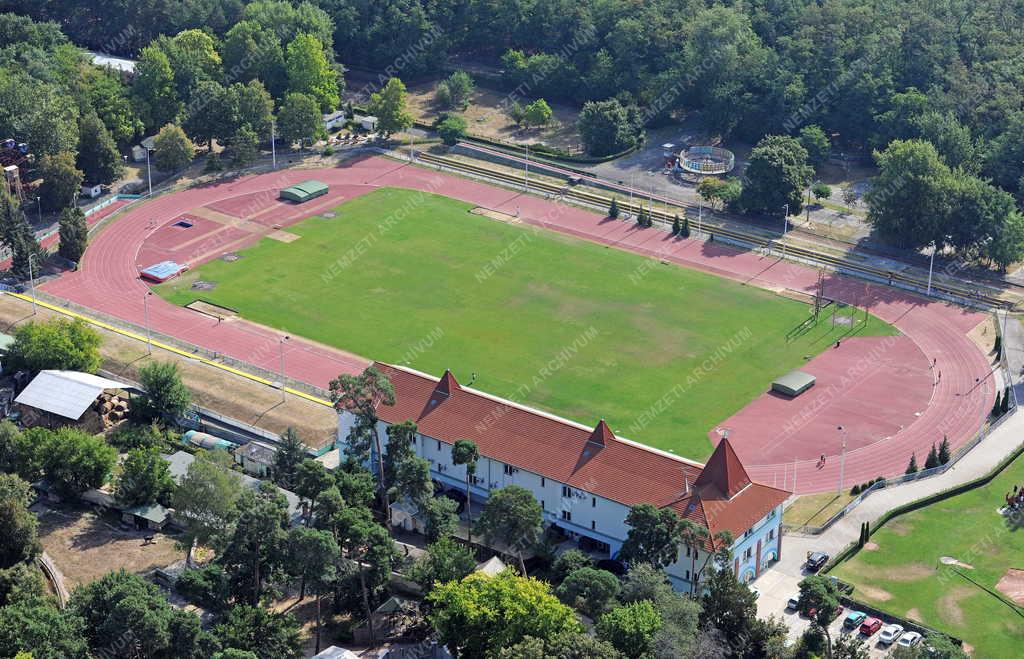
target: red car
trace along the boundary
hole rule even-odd
[[[883,624],[881,620],[873,617],[869,617],[860,625],[859,633],[865,636],[871,636],[880,630]]]

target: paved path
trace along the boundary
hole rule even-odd
[[[757,580],[756,585],[763,594],[758,602],[758,613],[762,618],[770,615],[783,616],[790,628],[791,638],[796,638],[808,627],[808,621],[785,610],[785,600],[798,593],[798,583],[806,574],[802,568],[807,552],[821,550],[833,556],[859,537],[861,523],[866,522],[874,523],[890,510],[983,476],[989,472],[1020,445],[1024,436],[1024,413],[1015,413],[950,469],[940,475],[891,487],[872,493],[851,513],[818,536],[786,535],[783,541],[783,554],[779,562]]]
[[[140,325],[145,321],[147,285],[138,278],[140,253],[157,231],[192,209],[237,199],[256,208],[266,196],[275,199],[277,189],[313,177],[331,185],[331,195],[301,207],[281,207],[282,225],[385,185],[435,192],[519,217],[525,223],[770,289],[792,289],[813,294],[819,277],[815,269],[712,242],[676,239],[661,230],[637,228],[633,223],[612,220],[582,209],[378,157],[366,157],[344,162],[334,168],[286,170],[200,186],[154,199],[118,217],[93,239],[80,270],[45,284],[44,289],[54,295]],[[825,296],[867,308],[911,338],[925,357],[940,360],[929,405],[913,423],[894,436],[845,454],[846,486],[878,476],[901,473],[912,451],[921,456],[946,433],[954,448],[969,440],[991,407],[995,389],[988,375],[991,366],[965,334],[985,316],[893,289],[833,274],[826,277]],[[281,353],[290,378],[323,387],[340,373],[358,372],[368,363],[366,359],[295,338],[282,345],[281,333],[241,320],[225,322],[149,297],[149,323],[155,330],[275,372],[281,368]],[[825,491],[839,482],[841,437],[822,437],[822,451],[830,455],[825,468],[819,470],[812,459],[795,465],[758,463],[758,437],[737,438],[736,445],[757,481],[795,486],[799,492]],[[218,256],[221,246],[202,241],[195,247],[193,263]],[[344,304],[343,290],[336,299],[324,303]]]

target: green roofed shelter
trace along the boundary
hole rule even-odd
[[[812,375],[799,370],[794,370],[772,382],[772,391],[780,393],[790,397],[795,397],[801,394],[813,386],[817,379]]]
[[[305,202],[317,197],[322,196],[327,194],[329,189],[327,184],[311,179],[288,187],[281,190],[279,194],[280,199],[301,203]]]

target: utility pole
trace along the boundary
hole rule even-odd
[[[525,169],[524,184],[525,190],[528,194],[529,190],[529,178],[528,180],[529,172],[529,147],[529,143],[525,144],[526,158]]]

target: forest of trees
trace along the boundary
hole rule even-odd
[[[51,23],[32,24],[22,17],[0,16],[0,133],[17,135],[48,161],[53,180],[106,180],[118,173],[110,150],[174,122],[198,145],[214,139],[229,147],[234,165],[250,162],[275,109],[279,110],[279,134],[296,141],[318,138],[316,112],[337,108],[344,90],[344,65],[380,71],[380,87],[389,78],[443,77],[454,59],[482,64],[476,82],[514,91],[520,98],[557,100],[581,106],[580,132],[591,154],[610,154],[634,145],[641,130],[686,116],[699,118],[709,133],[754,144],[766,136],[796,136],[814,161],[806,131],[813,128],[825,146],[895,164],[900,159],[881,155],[895,141],[934,146],[917,149],[924,183],[909,193],[922,196],[941,186],[944,199],[929,199],[936,212],[907,223],[892,191],[867,198],[878,234],[898,245],[919,248],[932,242],[1005,267],[1024,251],[1024,223],[1016,209],[1024,200],[1024,15],[1018,2],[1007,0],[824,0],[754,0],[745,4],[688,0],[509,0],[505,1],[341,0],[0,0],[0,8]],[[109,74],[85,65],[70,43],[140,59],[138,75],[130,90]],[[740,201],[747,211],[769,212],[776,199],[758,200],[748,192]],[[460,135],[461,127],[446,124],[446,134]]]

